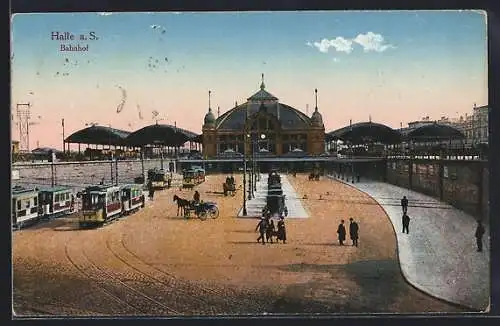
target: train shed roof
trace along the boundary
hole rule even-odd
[[[102,145],[127,145],[125,141],[130,132],[109,127],[95,125],[78,131],[72,134],[65,139],[65,142],[70,143],[80,143]]]
[[[326,139],[348,141],[355,144],[362,144],[372,142],[379,142],[385,144],[395,144],[401,142],[401,134],[396,130],[382,124],[371,122],[360,122],[330,132],[325,135]]]

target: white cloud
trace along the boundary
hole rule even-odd
[[[113,14],[114,13],[108,12],[101,12],[97,13],[98,15],[103,16],[109,16]]]
[[[310,43],[312,42],[307,42],[306,45],[310,47],[316,47],[320,52],[325,53],[329,52],[330,48],[334,48],[336,52],[343,52],[349,54],[354,50],[353,45],[355,43],[359,45],[363,48],[364,52],[368,52],[372,51],[377,52],[382,52],[388,49],[395,48],[395,46],[390,44],[386,43],[384,38],[381,34],[377,34],[372,32],[368,32],[365,34],[360,34],[355,37],[350,39],[339,36],[334,39],[329,39],[324,38],[319,42]]]
[[[335,57],[331,60],[333,60],[333,62],[337,63],[341,60],[340,59]]]
[[[329,49],[332,47],[338,52],[342,52],[349,53],[353,51],[352,44],[353,43],[351,40],[343,38],[344,37],[337,37],[334,39],[329,40],[325,38],[320,41],[322,42],[314,42],[314,45],[320,52],[324,53],[328,53]]]
[[[381,34],[376,34],[372,32],[369,32],[365,34],[360,34],[353,39],[353,41],[363,47],[364,52],[371,52],[369,51],[382,52],[395,46],[390,44],[386,44],[384,38]]]

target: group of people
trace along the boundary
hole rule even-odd
[[[275,229],[275,225],[269,214],[265,216],[262,216],[261,219],[257,225],[255,231],[259,231],[260,235],[257,239],[257,243],[258,242],[262,241],[262,246],[269,242],[273,243],[273,236],[276,236],[276,242],[283,241],[283,243],[286,243],[286,230],[285,225],[284,218],[285,217],[281,216],[277,224],[277,230]]]
[[[409,230],[410,218],[407,213],[408,209],[408,200],[406,196],[402,196],[404,197],[401,200],[401,205],[403,214],[402,217],[403,233],[409,234]],[[478,252],[482,252],[483,248],[483,244],[482,239],[485,233],[485,230],[483,225],[482,224],[481,220],[478,220],[476,229],[475,234],[477,249]]]
[[[350,218],[349,231],[350,237],[352,241],[352,246],[358,246],[359,230],[359,226],[357,222],[355,222],[353,218]],[[345,220],[341,220],[341,222],[338,227],[337,231],[339,243],[339,245],[343,246],[346,239],[346,229],[344,225]]]

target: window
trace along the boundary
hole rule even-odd
[[[34,201],[32,202],[34,202],[34,206],[38,206],[38,198],[36,197],[34,197]]]
[[[21,206],[22,204],[20,200],[18,200],[17,203],[17,210],[21,210]]]
[[[25,202],[25,207],[26,209],[30,207],[30,199],[26,199],[24,200]]]

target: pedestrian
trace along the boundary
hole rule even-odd
[[[349,227],[350,237],[352,241],[352,245],[357,247],[358,245],[358,237],[359,227],[357,223],[352,219],[354,218],[350,218],[350,223]]]
[[[152,201],[154,197],[154,190],[153,185],[151,180],[149,180],[148,183],[148,189],[149,195],[149,199]]]
[[[261,235],[257,238],[257,242],[259,242],[261,239],[262,241],[262,245],[265,245],[265,234],[267,226],[267,219],[263,216],[262,215],[261,219],[257,225],[255,231],[256,233],[258,229],[260,234]]]
[[[286,230],[283,216],[281,216],[279,221],[277,225],[278,230],[277,233],[278,233],[277,240],[282,240],[284,244],[285,242],[286,244]]]
[[[403,213],[402,220],[403,228],[403,233],[405,233],[405,230],[407,234],[409,234],[409,229],[410,217],[405,213]]]
[[[407,213],[408,205],[408,200],[406,196],[403,196],[402,200],[401,198],[401,203],[403,214],[406,214]]]
[[[268,221],[266,229],[266,242],[267,242],[271,241],[269,242],[273,243],[273,239],[272,238],[275,233],[275,227],[274,222],[272,219],[268,219]]]
[[[344,224],[344,220],[341,220],[341,222],[338,227],[338,231],[337,229],[339,243],[342,247],[343,245],[344,240],[345,242],[346,232]]]
[[[477,252],[482,252],[483,246],[482,242],[482,238],[485,232],[484,226],[483,226],[481,221],[479,219],[477,222],[477,227],[475,233],[476,240],[477,244]]]

